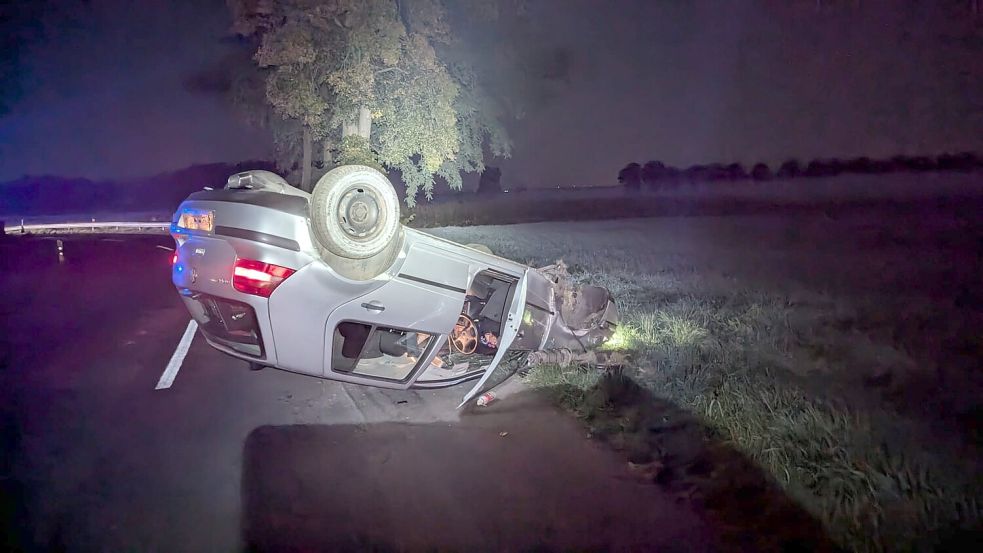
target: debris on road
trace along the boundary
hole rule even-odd
[[[535,351],[529,354],[527,358],[527,366],[532,367],[547,364],[563,366],[579,365],[595,367],[602,370],[618,370],[628,363],[628,356],[621,352],[611,351],[598,351],[574,352],[565,348]]]
[[[644,481],[651,482],[656,482],[666,469],[664,463],[658,460],[645,463],[636,463],[629,461],[628,466],[631,472],[635,474]]]
[[[494,392],[487,392],[479,397],[477,400],[477,406],[482,407],[486,406],[495,400],[496,396]]]
[[[503,431],[499,433],[500,438],[501,437],[505,437],[509,435],[509,432],[507,431]]]

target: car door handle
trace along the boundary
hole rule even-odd
[[[361,306],[366,309],[369,310],[381,312],[385,310],[385,308],[378,300],[374,300],[370,302],[365,302],[361,303]]]

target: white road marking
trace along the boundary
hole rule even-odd
[[[157,384],[155,389],[157,390],[169,388],[173,383],[186,355],[188,352],[198,327],[197,323],[193,318],[189,323],[178,345]]]

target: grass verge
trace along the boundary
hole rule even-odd
[[[651,438],[651,408],[645,405],[663,401],[696,417],[705,437],[733,448],[767,473],[769,479],[820,521],[837,545],[853,551],[953,550],[978,533],[983,516],[983,502],[972,458],[965,463],[943,446],[934,447],[929,429],[863,391],[839,394],[837,384],[848,381],[827,372],[848,353],[862,350],[848,328],[840,332],[824,323],[845,307],[830,302],[793,300],[787,296],[715,287],[681,286],[682,278],[594,270],[591,266],[580,266],[579,280],[607,285],[619,299],[624,321],[612,345],[632,356],[632,368],[624,376],[650,392],[652,398],[610,396],[610,384],[596,372],[575,367],[541,367],[530,374],[529,383],[550,392],[555,399],[587,421],[594,432],[626,452],[630,461],[670,466],[678,452]],[[881,350],[873,358],[892,358]],[[655,278],[665,281],[654,287]]]

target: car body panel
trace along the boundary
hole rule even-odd
[[[269,300],[269,316],[273,330],[273,338],[278,347],[277,367],[313,376],[323,377],[325,373],[325,358],[324,330],[330,315],[341,304],[359,298],[386,283],[388,276],[366,281],[356,281],[342,278],[323,262],[312,262],[287,279],[274,291]],[[304,309],[298,309],[297,305],[303,305]]]
[[[553,285],[548,279],[537,271],[527,271],[526,280],[526,298],[519,331],[513,346],[523,350],[535,350],[542,349],[549,338],[549,334],[556,316],[553,295]]]
[[[425,240],[423,233],[411,233],[408,238],[410,243],[405,261],[399,271],[398,278],[417,282],[435,289],[441,289],[449,291],[455,291],[463,297],[471,281],[470,274],[471,264],[457,256],[451,255]]]

